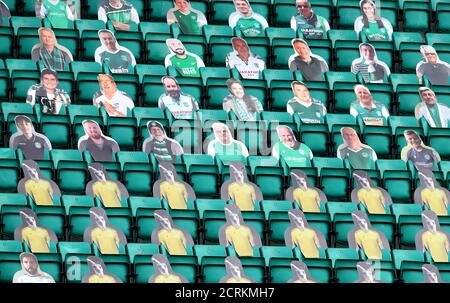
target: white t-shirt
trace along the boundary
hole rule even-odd
[[[260,57],[251,55],[248,60],[246,64],[238,55],[236,51],[233,51],[228,54],[226,58],[226,66],[230,69],[236,67],[239,72],[244,79],[259,79],[259,73],[265,69],[265,63]]]
[[[111,99],[108,99],[103,93],[99,92],[94,96],[94,105],[98,106],[99,108],[101,103],[106,102],[113,106],[116,110],[124,114],[125,115],[127,115],[127,109],[131,109],[130,110],[134,108],[134,104],[130,97],[125,93],[117,90]],[[111,116],[118,116],[115,114],[111,114],[107,113]]]
[[[13,279],[13,283],[55,283],[54,279],[48,274],[44,272],[40,271],[40,275],[36,276],[32,276],[28,273],[23,270],[21,270],[14,275]]]

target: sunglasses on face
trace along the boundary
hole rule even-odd
[[[309,8],[310,6],[310,4],[299,4],[295,6],[297,6],[297,8]]]

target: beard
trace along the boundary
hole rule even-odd
[[[180,90],[171,90],[173,91],[169,91],[168,93],[170,96],[172,98],[176,100],[179,100],[181,95],[181,94]]]
[[[184,55],[185,53],[185,49],[179,48],[177,49],[175,49],[174,52],[175,54],[180,55]]]

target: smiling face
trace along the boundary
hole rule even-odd
[[[102,137],[102,133],[100,129],[99,125],[93,122],[85,122],[84,124],[84,128],[86,133],[90,138],[95,139],[99,139]]]
[[[186,52],[186,50],[184,46],[181,41],[177,40],[178,39],[173,39],[168,42],[168,45],[171,51],[175,53],[177,55],[184,55]]]
[[[184,0],[175,0],[175,4],[177,8],[181,11],[185,13],[189,11],[190,6],[188,1]]]
[[[436,97],[434,93],[430,90],[424,90],[421,94],[422,99],[428,106],[432,107],[436,102]]]
[[[279,127],[278,130],[278,135],[282,143],[287,146],[291,148],[295,146],[296,141],[292,132],[290,128],[286,127]]]
[[[240,39],[234,39],[232,45],[233,43],[233,47],[238,54],[241,59],[246,60],[248,59],[250,55],[250,51],[248,46],[246,42]]]
[[[308,58],[310,54],[310,50],[308,46],[304,43],[300,41],[296,41],[294,44],[294,48],[297,54],[303,59]]]
[[[107,95],[113,95],[117,90],[117,86],[114,80],[110,77],[106,75],[100,75],[98,79],[101,90]]]
[[[406,136],[406,138],[407,142],[415,148],[417,148],[421,146],[422,141],[419,136],[413,133]]]
[[[99,35],[101,42],[109,51],[115,51],[116,49],[116,40],[114,36],[111,33],[107,32],[101,32]]]
[[[154,126],[155,127],[151,127],[150,130],[151,135],[157,140],[160,141],[164,139],[164,132],[160,127]]]
[[[230,88],[231,93],[232,93],[236,98],[241,99],[244,97],[245,93],[244,89],[242,85],[238,83],[233,83]]]
[[[175,80],[171,78],[165,78],[163,82],[166,92],[173,98],[177,100],[179,99],[181,91],[179,86]]]
[[[243,0],[235,0],[234,3],[235,3],[235,7],[239,12],[245,16],[250,14],[251,12],[251,8],[247,1]]]
[[[372,103],[372,97],[370,92],[366,87],[362,86],[358,86],[358,87],[356,90],[356,95],[358,100],[365,105],[371,105]]]
[[[311,4],[307,1],[309,0],[297,0],[296,3],[296,7],[297,7],[300,14],[307,18],[310,18],[312,13],[312,11]]]
[[[58,84],[59,83],[57,78],[54,75],[50,74],[47,74],[43,75],[42,79],[41,79],[44,86],[47,91],[52,91],[52,92],[57,88]]]
[[[426,54],[425,52],[425,57],[428,63],[433,64],[435,64],[437,61],[437,53],[435,52],[427,52]]]
[[[342,130],[342,136],[344,141],[350,146],[356,147],[357,146],[360,144],[359,138],[354,129],[350,128],[344,128],[346,129]]]
[[[364,15],[370,20],[373,20],[375,17],[375,10],[374,6],[370,3],[366,2],[368,3],[363,4],[362,8],[363,10]]]
[[[16,127],[24,134],[29,135],[27,134],[32,134],[34,129],[33,126],[33,125],[29,120],[23,119],[18,119],[16,123]]]
[[[48,30],[41,30],[39,36],[40,34],[40,39],[42,43],[45,47],[54,47],[56,44],[56,40],[55,36],[53,32]]]
[[[375,53],[373,48],[367,45],[362,45],[361,48],[361,53],[362,55],[366,60],[373,61],[375,56]]]
[[[218,126],[214,127],[214,133],[216,138],[224,144],[228,144],[231,140],[231,136],[228,129],[225,125],[216,125]]]
[[[296,98],[297,98],[301,101],[306,103],[310,102],[311,96],[310,98],[310,93],[308,89],[305,85],[298,84],[294,84],[293,87],[293,92]]]

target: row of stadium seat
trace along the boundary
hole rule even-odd
[[[323,283],[331,282],[346,283],[351,283],[359,279],[355,264],[362,259],[354,249],[338,248],[331,248],[326,250],[326,257],[322,259],[300,259],[292,250],[286,247],[275,247],[265,246],[260,249],[260,257],[240,258],[246,275],[259,282],[286,283],[292,276],[290,262],[294,260],[301,260],[307,265],[313,279]],[[226,274],[224,263],[227,252],[223,246],[203,245],[197,245],[193,247],[194,254],[190,256],[168,256],[172,269],[186,277],[190,283],[199,282],[216,283]],[[57,246],[60,253],[36,254],[42,270],[52,275],[56,282],[80,282],[81,278],[88,272],[86,257],[95,253],[88,243],[82,242],[60,242]],[[156,245],[145,243],[128,243],[126,247],[126,253],[122,255],[101,255],[108,270],[125,282],[146,283],[154,272],[151,255],[165,250]],[[398,282],[411,283],[417,283],[423,280],[421,268],[425,261],[424,254],[414,250],[393,250],[391,254],[386,254],[387,260],[379,262],[376,267],[379,271],[381,280],[388,283]],[[20,242],[12,241],[0,241],[1,250],[0,257],[0,282],[11,282],[14,273],[20,269],[18,253],[22,251]],[[447,263],[433,263],[439,268],[442,279],[446,282],[450,282],[450,271]],[[74,266],[80,266],[77,271],[78,275],[74,275]]]
[[[428,31],[431,24],[436,24],[437,31],[448,31],[449,25],[446,20],[450,10],[450,4],[444,0],[422,1],[382,1],[381,12],[383,17],[389,20],[395,29]],[[328,20],[331,25],[337,28],[353,28],[354,20],[362,14],[358,2],[346,0],[333,1],[328,0],[311,1],[314,12]],[[289,26],[290,17],[298,12],[294,2],[288,0],[252,0],[251,3],[253,11],[263,16],[272,26]],[[236,10],[232,1],[220,0],[207,1],[197,0],[191,2],[193,8],[204,13],[210,24],[228,24],[228,16]],[[167,11],[173,7],[173,2],[169,0],[154,0],[150,1],[136,0],[129,1],[137,11],[141,21],[166,21]],[[35,15],[34,3],[20,0],[8,0],[8,4],[13,15],[24,15],[31,16]],[[97,1],[85,1],[82,5],[81,15],[83,19],[97,19]]]

